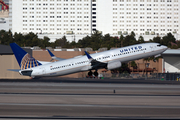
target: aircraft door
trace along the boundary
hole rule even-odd
[[[154,52],[154,46],[152,44],[150,47],[152,52],[153,50]]]

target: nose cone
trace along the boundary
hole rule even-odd
[[[168,47],[167,46],[161,45],[161,46],[164,50],[164,51],[168,49]]]

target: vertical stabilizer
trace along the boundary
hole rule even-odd
[[[10,45],[13,52],[19,65],[21,69],[21,70],[30,68],[35,67],[41,65],[43,65],[35,59],[20,47],[15,43],[11,43]]]

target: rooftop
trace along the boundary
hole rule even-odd
[[[180,49],[167,49],[164,53],[163,51],[164,56],[166,54],[180,54]]]
[[[12,55],[13,53],[10,46],[8,45],[4,45],[0,44],[0,55]],[[22,48],[31,55],[32,55],[32,50],[30,49]]]

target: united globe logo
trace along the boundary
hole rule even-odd
[[[30,68],[35,67],[43,64],[40,63],[32,57],[32,56],[27,53],[23,58],[21,62],[21,70]]]

